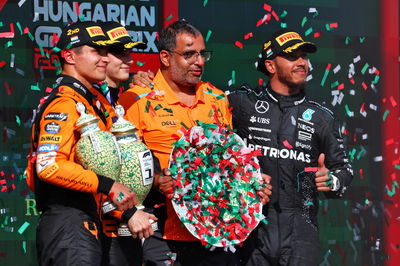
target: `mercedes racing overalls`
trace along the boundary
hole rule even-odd
[[[257,93],[245,85],[238,90],[229,94],[228,98],[233,110],[233,127],[251,149],[255,150],[259,149],[262,154],[258,159],[263,172],[271,176],[271,183],[273,187],[271,200],[263,209],[263,213],[266,217],[266,223],[261,222],[245,242],[240,252],[242,265],[317,265],[319,256],[319,243],[317,218],[318,210],[318,194],[315,184],[315,169],[318,165],[318,158],[321,153],[325,153],[325,165],[336,178],[338,190],[325,193],[328,198],[341,197],[352,179],[352,169],[347,158],[338,122],[330,110],[316,102],[309,100],[305,95],[303,91],[298,94],[289,96],[280,95],[269,88],[264,88]]]

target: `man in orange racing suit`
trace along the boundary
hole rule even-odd
[[[135,193],[125,186],[105,176],[98,175],[92,171],[86,170],[76,162],[75,152],[76,144],[80,136],[75,125],[79,115],[76,109],[76,103],[80,102],[85,105],[87,112],[99,118],[99,128],[103,130],[110,126],[111,117],[97,97],[98,93],[92,87],[92,83],[101,81],[105,79],[107,65],[109,61],[107,54],[107,47],[116,43],[107,38],[99,25],[92,22],[77,22],[64,27],[57,45],[61,53],[62,75],[57,80],[57,86],[39,108],[32,127],[32,147],[27,170],[27,181],[29,186],[35,193],[38,209],[42,211],[37,230],[37,246],[39,265],[101,265],[101,246],[98,234],[100,224],[98,214],[100,193],[107,195],[120,210],[126,210],[135,206],[137,199]]]

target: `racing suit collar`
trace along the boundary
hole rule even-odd
[[[306,98],[305,94],[304,89],[302,90],[298,93],[293,95],[283,95],[276,92],[271,88],[270,84],[268,84],[266,88],[266,91],[269,97],[275,102],[279,104],[280,108],[284,108],[294,106],[296,106],[304,102],[305,98]]]

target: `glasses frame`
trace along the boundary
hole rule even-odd
[[[174,53],[179,55],[183,57],[189,64],[191,64],[197,61],[199,56],[200,56],[203,58],[204,62],[208,62],[211,58],[213,51],[209,50],[203,50],[199,52],[194,50],[190,50],[183,53],[175,51],[165,50],[168,51],[170,53]],[[189,58],[187,54],[184,53],[188,53],[190,52],[195,52]],[[203,53],[208,53],[209,55],[207,56]]]

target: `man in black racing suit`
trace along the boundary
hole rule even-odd
[[[271,202],[264,207],[263,212],[267,219],[267,223],[260,223],[245,242],[240,251],[242,265],[318,265],[319,251],[318,225],[317,221],[318,207],[318,191],[323,191],[329,199],[341,197],[352,179],[353,172],[347,158],[338,122],[330,110],[318,103],[308,99],[304,92],[308,68],[307,53],[316,52],[316,47],[313,43],[305,42],[298,33],[286,29],[275,33],[264,44],[257,69],[268,75],[270,79],[268,86],[256,92],[247,86],[242,87],[228,96],[233,110],[233,126],[245,141],[249,148],[261,150],[262,155],[258,157],[263,172],[271,176],[273,191]]]

